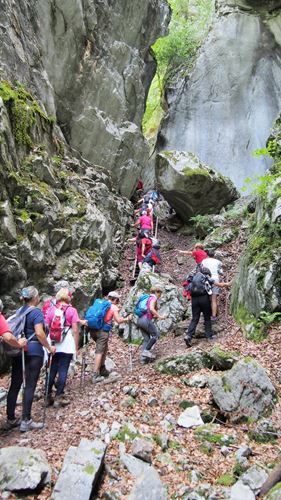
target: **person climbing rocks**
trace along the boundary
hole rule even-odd
[[[21,338],[17,339],[12,333],[10,329],[10,327],[5,318],[3,314],[2,314],[4,306],[2,301],[0,298],[0,340],[8,344],[12,347],[20,349],[25,348],[27,344],[27,339],[25,338]]]
[[[115,291],[110,291],[105,300],[110,303],[103,319],[103,326],[98,330],[90,328],[90,321],[89,324],[89,329],[91,337],[96,343],[96,347],[94,365],[94,371],[92,380],[93,384],[103,381],[109,374],[105,366],[106,357],[108,349],[109,333],[115,321],[118,324],[127,323],[132,320],[132,315],[130,315],[125,318],[119,315],[119,311],[120,295]],[[87,312],[85,317],[87,318]],[[93,305],[94,307],[95,301]]]
[[[152,234],[153,230],[153,217],[149,215],[147,215],[147,211],[146,210],[141,212],[141,216],[138,219],[133,225],[133,227],[135,227],[139,226],[140,231],[149,230]]]
[[[196,243],[194,246],[193,250],[187,251],[183,250],[179,250],[177,249],[176,251],[181,254],[191,256],[195,259],[197,266],[199,266],[202,262],[202,261],[208,257],[208,255],[206,251],[204,250],[204,246],[200,243]]]
[[[141,356],[141,363],[145,363],[149,361],[153,361],[156,357],[151,351],[152,346],[156,343],[160,336],[159,331],[156,326],[153,322],[153,319],[158,319],[162,320],[166,319],[167,316],[161,315],[157,312],[158,306],[158,300],[160,299],[163,292],[163,288],[157,285],[150,288],[150,294],[145,297],[146,301],[144,307],[137,315],[141,314],[138,318],[137,323],[137,327],[140,328],[144,340],[143,341]]]
[[[65,397],[64,392],[69,368],[71,361],[78,354],[79,332],[79,322],[86,324],[86,321],[80,319],[76,308],[71,305],[71,293],[69,288],[61,288],[57,293],[55,297],[55,304],[49,308],[46,319],[46,323],[48,327],[49,333],[48,340],[55,342],[56,350],[51,363],[49,384],[48,385],[47,404],[52,405],[56,408],[62,407],[67,405],[71,402]],[[52,396],[52,390],[54,383],[56,388],[56,394],[54,399]]]
[[[12,358],[12,365],[11,382],[7,397],[7,428],[11,428],[20,425],[20,431],[25,432],[31,430],[43,428],[43,423],[34,422],[31,417],[31,412],[34,395],[44,357],[43,346],[53,355],[57,349],[49,344],[44,331],[44,318],[42,312],[38,307],[40,300],[38,290],[33,286],[29,286],[21,290],[21,298],[23,305],[20,311],[25,312],[29,307],[30,311],[26,315],[24,333],[27,340],[27,350],[25,353],[25,371],[26,387],[24,393],[23,409],[21,422],[15,416],[15,411],[17,399],[23,380],[23,368],[21,355]]]
[[[136,254],[137,262],[139,269],[141,269],[143,261],[143,260],[151,250],[152,248],[152,239],[150,238],[150,234],[148,230],[144,231],[139,231],[138,235],[136,237],[129,239],[128,240],[129,243],[135,242],[136,246]]]
[[[204,319],[205,335],[207,340],[211,341],[213,337],[211,317],[211,304],[210,297],[212,293],[212,288],[215,284],[216,287],[227,287],[231,284],[216,281],[211,278],[211,271],[203,266],[200,271],[198,271],[193,275],[189,275],[188,281],[190,282],[189,289],[191,297],[192,319],[190,323],[184,339],[187,347],[191,347],[192,343],[192,339],[195,333],[197,325],[199,321],[202,312]]]
[[[201,265],[209,269],[211,273],[211,278],[215,281],[219,281],[221,276],[223,275],[222,265],[221,261],[215,258],[215,251],[210,250],[207,257],[202,260]],[[211,321],[217,321],[218,305],[218,296],[220,292],[220,288],[214,283],[212,287],[211,306],[212,310]]]
[[[153,241],[152,239],[152,246],[151,251],[147,253],[143,259],[143,263],[147,263],[151,268],[160,264],[161,264],[161,259],[160,250],[161,246],[159,241],[157,240]]]

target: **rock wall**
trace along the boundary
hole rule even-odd
[[[160,36],[165,34],[170,14],[166,0],[120,0],[116,2],[100,0],[45,0],[18,2],[3,0],[1,4],[0,21],[0,67],[1,77],[12,82],[19,81],[36,96],[47,113],[55,117],[66,141],[89,161],[103,166],[114,174],[114,182],[123,195],[130,196],[148,156],[148,149],[140,129],[147,91],[155,70],[155,63],[150,51],[150,46]]]
[[[264,147],[272,125],[279,113],[281,105],[281,1],[216,0],[216,16],[212,29],[199,52],[191,74],[169,84],[166,93],[168,112],[162,126],[158,141],[158,150],[174,150],[188,151],[198,155],[201,160],[231,178],[237,187],[241,188],[246,177],[261,174],[272,164],[268,157],[256,158],[251,154],[257,149]]]
[[[0,295],[8,309],[12,309],[18,302],[18,290],[27,283],[37,285],[41,292],[53,294],[53,283],[62,278],[68,279],[76,289],[74,297],[75,305],[80,308],[87,307],[89,299],[102,289],[113,286],[118,276],[118,265],[125,235],[127,222],[132,210],[131,203],[118,195],[106,170],[101,167],[94,166],[71,151],[57,137],[57,129],[52,122],[40,109],[37,102],[21,88],[15,90],[6,83],[0,85],[0,128]]]
[[[281,120],[279,119],[276,124],[269,143],[272,157],[275,161],[274,166],[259,189],[260,193],[257,200],[255,213],[251,216],[249,225],[247,246],[239,265],[238,274],[232,292],[232,311],[235,317],[242,326],[247,336],[256,340],[260,340],[265,332],[266,318],[270,323],[270,314],[273,319],[275,312],[281,312],[281,251],[280,247],[281,227],[281,169],[280,165],[281,151]]]

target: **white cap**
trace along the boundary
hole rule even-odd
[[[112,291],[108,293],[108,297],[111,298],[113,298],[120,299],[120,295],[116,292],[114,291]]]

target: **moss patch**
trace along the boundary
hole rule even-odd
[[[229,487],[233,485],[236,481],[236,479],[233,474],[229,473],[226,473],[222,475],[216,480],[216,483],[222,486]]]
[[[34,98],[23,86],[19,84],[14,87],[7,81],[1,79],[0,84],[0,96],[7,107],[11,120],[14,135],[16,142],[30,147],[32,145],[32,141],[30,133],[32,127],[36,121],[36,116],[38,116],[50,123],[54,123],[54,117],[47,116],[43,111],[38,103]]]

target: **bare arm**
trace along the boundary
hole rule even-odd
[[[176,250],[178,253],[186,255],[190,255],[191,256],[192,255],[192,251],[177,250]]]
[[[227,288],[231,286],[232,282],[214,282],[213,284],[216,286],[223,288]]]
[[[124,318],[120,316],[118,311],[115,311],[113,315],[113,318],[115,322],[119,324],[126,323],[130,321],[130,316],[128,316],[125,318]]]
[[[42,346],[46,348],[50,353],[54,354],[56,349],[54,346],[50,346],[50,345],[47,339],[43,328],[43,324],[42,323],[38,323],[40,324],[35,325],[34,330],[35,328],[35,333],[38,339]]]
[[[27,343],[27,339],[25,338],[20,338],[18,341],[11,332],[7,332],[2,335],[4,341],[13,347],[17,348],[21,348],[25,347]]]
[[[156,300],[152,300],[149,307],[151,314],[152,312],[153,317],[157,318],[158,319],[166,319],[166,316],[163,316],[158,313],[156,309]]]

